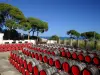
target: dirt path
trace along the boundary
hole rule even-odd
[[[17,71],[9,62],[8,59],[10,52],[0,52],[0,74],[3,75],[23,75]]]

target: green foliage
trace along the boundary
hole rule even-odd
[[[14,20],[7,20],[5,24],[6,24],[6,26],[10,29],[16,29],[18,25]]]
[[[21,24],[20,22],[19,28],[25,30],[26,31],[31,29],[31,26],[29,22],[22,22]]]
[[[30,17],[27,19],[29,23],[30,23],[32,28],[34,28],[38,26],[39,24],[39,19],[31,17]]]
[[[11,5],[4,3],[0,3],[0,14],[4,14],[2,15],[7,17],[8,15],[12,16],[12,18],[19,20],[21,20],[25,18],[22,12],[17,8]]]
[[[14,18],[18,20],[23,20],[25,18],[23,14],[18,8],[14,7],[12,7],[12,8],[9,12],[10,15]]]
[[[85,42],[81,40],[80,42],[79,40],[79,47],[83,49],[85,48]]]
[[[29,22],[33,32],[36,32],[37,30],[37,36],[40,31],[42,33],[48,30],[48,23],[36,18],[30,17],[26,20]]]
[[[80,35],[80,33],[75,30],[71,30],[67,31],[67,34],[71,36],[72,37],[77,37],[77,39]]]
[[[49,40],[57,40],[57,42],[60,38],[56,35],[52,35],[54,36],[51,36]]]
[[[96,32],[92,31],[87,32],[81,33],[81,36],[83,36],[89,39],[93,39],[95,35],[96,40],[97,39],[100,39],[100,34]]]
[[[31,25],[32,28],[39,31],[45,30],[44,31],[48,30],[48,23],[36,18],[30,17],[29,16],[28,21]]]
[[[33,33],[37,31],[37,36],[39,33],[39,32],[43,33],[48,30],[48,23],[41,20],[37,18],[29,17],[30,18],[25,18],[24,14],[17,8],[11,5],[3,3],[0,3],[0,23],[5,23],[6,26],[10,29],[14,29],[18,28],[22,29],[26,31],[27,30],[31,30],[29,32],[33,31]]]
[[[22,12],[17,8],[11,5],[4,3],[0,3],[0,23],[3,23],[10,29],[14,28],[15,29],[19,27],[18,24],[19,26],[18,22],[24,19],[25,19],[25,18]]]

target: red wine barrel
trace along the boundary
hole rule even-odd
[[[66,58],[56,57],[54,59],[55,63],[55,67],[58,69],[61,69],[62,68],[62,64],[67,61]]]
[[[33,67],[33,71],[34,75],[39,75],[39,73],[40,71],[51,67],[47,64],[41,63]]]
[[[65,72],[71,72],[71,67],[77,63],[75,60],[65,60],[67,61],[63,62],[62,67]]]
[[[97,67],[96,67],[92,65],[89,66],[82,71],[82,75],[100,75],[100,73]]]
[[[75,75],[80,75],[82,70],[86,67],[86,64],[84,63],[80,63],[76,61],[71,61],[75,63],[72,63],[71,70],[72,74]]]
[[[71,70],[69,63],[68,62],[64,62],[62,65],[63,70],[66,72],[70,72],[70,68]]]
[[[80,72],[85,68],[88,66],[84,63],[77,63],[76,65],[79,67],[80,71]]]
[[[78,66],[74,65],[73,65],[71,69],[73,75],[80,75],[80,71]]]
[[[98,66],[100,65],[100,58],[98,57],[94,57],[93,59],[93,63]]]
[[[86,53],[84,56],[84,53],[78,55],[78,60],[83,62],[85,59],[85,57]]]
[[[44,63],[48,63],[49,59],[49,56],[45,54],[43,56],[43,61]]]
[[[29,73],[30,71],[32,73],[33,70],[32,69],[34,66],[40,64],[38,63],[40,62],[35,59],[29,59],[28,62],[30,63],[27,64],[28,66]]]
[[[50,56],[49,59],[49,64],[50,66],[54,66],[54,62],[55,62],[53,58],[55,58],[55,56]]]
[[[66,54],[67,58],[72,58],[72,55],[73,51],[67,51]]]
[[[57,56],[60,56],[60,51],[59,50],[55,50],[51,52],[53,53],[53,54]]]
[[[61,56],[64,57],[66,56],[66,51],[61,51]]]
[[[90,63],[91,63],[94,56],[93,54],[89,54],[85,56],[85,62]]]
[[[72,58],[75,60],[79,59],[78,58],[79,52],[73,52],[72,54]]]
[[[32,75],[32,73],[31,73],[27,70],[25,70],[25,75]]]
[[[51,75],[56,72],[57,72],[57,69],[55,67],[51,67],[40,71],[40,75]]]

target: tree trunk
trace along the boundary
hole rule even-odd
[[[94,42],[94,49],[96,49],[97,43],[96,39]]]
[[[39,31],[37,31],[37,38],[39,34]]]
[[[85,44],[85,49],[87,49],[87,40],[86,39],[84,40]]]
[[[72,36],[71,34],[70,42],[70,46],[72,46]]]
[[[30,38],[30,33],[28,31],[28,41]]]
[[[79,47],[79,40],[77,36],[77,47]]]
[[[34,36],[34,32],[35,32],[34,30],[32,36]]]
[[[10,29],[8,32],[8,40],[10,40],[11,36],[10,32],[11,33]]]
[[[37,41],[38,43],[38,39],[39,31],[37,31]]]

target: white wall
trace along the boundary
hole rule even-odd
[[[2,33],[0,33],[0,43],[4,42],[3,41],[3,38],[4,34]]]
[[[11,45],[13,41],[14,42],[19,43],[20,42],[25,43],[27,41],[29,43],[37,44],[36,43],[36,41],[34,40],[15,40],[17,41],[11,40],[2,40],[4,41],[0,41],[0,44],[6,44],[4,43],[9,42]],[[54,40],[47,40],[47,44],[54,44],[58,42]]]
[[[54,44],[58,42],[54,40],[53,40],[49,40],[48,39],[47,44]]]
[[[34,40],[15,40],[17,41],[11,40],[2,40],[1,42],[0,40],[0,44],[6,44],[4,43],[9,42],[11,44],[13,42],[19,43],[20,42],[25,43],[27,41],[29,43],[37,44],[36,43],[36,41]]]

